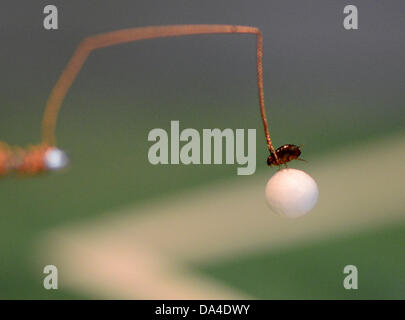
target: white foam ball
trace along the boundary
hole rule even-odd
[[[58,170],[63,168],[66,167],[69,161],[67,156],[65,152],[57,148],[52,148],[45,153],[45,159],[44,159],[46,167],[50,170]]]
[[[313,178],[304,171],[290,168],[280,170],[270,178],[266,186],[265,193],[267,202],[270,207],[275,213],[292,218],[301,216],[309,212],[315,205],[317,203],[319,192],[317,184]]]

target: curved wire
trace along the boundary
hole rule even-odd
[[[169,26],[160,26],[138,27],[110,32],[88,37],[83,40],[78,46],[52,90],[50,95],[47,101],[42,123],[42,140],[44,144],[52,146],[56,144],[55,131],[58,116],[63,100],[89,55],[94,50],[115,45],[142,40],[158,38],[202,34],[252,34],[256,35],[257,41],[256,51],[257,59],[257,75],[258,91],[260,110],[267,144],[269,151],[275,155],[275,151],[273,147],[268,127],[268,123],[265,110],[263,83],[263,70],[262,66],[263,48],[263,40],[261,32],[258,28],[247,26],[221,25],[173,25]]]

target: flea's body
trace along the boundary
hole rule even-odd
[[[300,147],[292,144],[286,144],[276,149],[275,154],[271,153],[267,159],[267,164],[270,166],[282,165],[296,159],[299,160],[303,160],[298,157],[302,154],[301,153]]]

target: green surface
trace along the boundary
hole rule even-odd
[[[4,178],[0,183],[0,298],[76,298],[75,294],[62,288],[56,292],[48,292],[42,288],[42,272],[36,263],[37,253],[34,249],[38,238],[50,228],[93,219],[130,204],[146,201],[217,181],[235,175],[236,166],[151,166],[147,160],[148,143],[147,134],[153,128],[160,127],[168,129],[170,120],[180,120],[181,128],[257,128],[257,170],[270,170],[265,166],[266,152],[256,97],[252,96],[248,108],[243,101],[232,105],[229,101],[215,104],[208,99],[179,98],[180,102],[168,101],[171,108],[163,106],[168,102],[139,100],[135,102],[122,98],[112,97],[96,102],[93,97],[82,96],[77,93],[67,99],[61,114],[58,130],[58,142],[71,156],[71,166],[67,171],[31,179]],[[371,114],[363,112],[366,107],[324,108],[320,106],[303,106],[299,110],[273,101],[271,119],[275,144],[291,143],[304,144],[304,158],[310,161],[320,155],[348,144],[358,144],[399,129],[404,119],[402,112],[392,109],[382,117],[377,117],[382,111]],[[4,140],[17,144],[26,144],[38,141],[38,136],[42,107],[24,110],[5,100],[3,105],[7,106],[0,122]],[[262,285],[273,278],[264,276],[259,283],[255,271],[260,260],[255,264],[246,264],[245,269],[239,271],[239,277],[258,288],[246,287],[246,291],[252,291],[259,297],[269,297]],[[311,258],[304,265],[301,254],[291,252],[288,258],[302,269],[312,269]],[[374,248],[364,241],[358,248],[370,255],[374,254]],[[226,265],[211,273],[221,275],[227,268],[230,275],[234,274],[232,265]],[[319,268],[334,261],[325,256],[323,261],[319,260]],[[287,291],[293,297],[295,288],[283,288],[287,298]],[[41,103],[39,98],[27,99],[33,105]],[[387,270],[395,270],[396,266],[387,266]],[[235,278],[235,285],[243,285]],[[340,268],[338,261],[332,267]],[[314,296],[320,292],[313,291],[310,295]],[[281,261],[276,267],[283,268]]]
[[[349,235],[335,239],[322,239],[314,243],[303,243],[284,249],[260,252],[246,256],[237,258],[215,265],[211,265],[198,268],[199,271],[205,273],[219,281],[259,299],[405,299],[405,254],[403,248],[405,241],[405,225],[401,225]],[[346,265],[355,265],[358,269],[358,290],[346,290],[343,286],[344,275],[343,270]]]

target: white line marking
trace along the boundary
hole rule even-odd
[[[253,177],[238,177],[228,182],[182,194],[172,198],[107,214],[104,218],[79,226],[57,229],[46,236],[41,243],[43,261],[59,265],[61,287],[68,286],[105,298],[190,299],[221,299],[248,298],[244,294],[196,274],[191,274],[186,267],[188,263],[199,263],[216,262],[234,255],[240,255],[263,248],[274,248],[291,245],[298,242],[320,239],[385,224],[391,224],[405,219],[404,183],[405,179],[405,136],[395,136],[388,139],[380,140],[373,143],[333,154],[304,167],[318,182],[320,190],[320,200],[313,212],[301,218],[292,220],[277,216],[270,212],[265,203],[264,186],[273,171],[257,174]],[[44,243],[48,244],[44,252]]]

